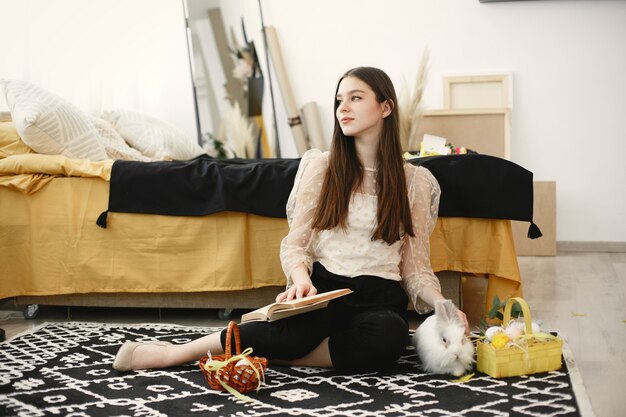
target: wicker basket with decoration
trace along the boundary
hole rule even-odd
[[[210,351],[207,356],[200,359],[199,366],[202,371],[209,386],[214,389],[228,392],[245,401],[252,401],[249,397],[240,394],[259,389],[267,367],[267,358],[251,356],[252,351],[252,347],[246,348],[242,353],[241,348],[239,330],[235,322],[231,321],[228,325],[226,339],[225,353],[221,355],[210,356]],[[232,351],[232,342],[233,334],[235,341],[235,352]]]
[[[478,340],[477,345],[477,370],[495,378],[510,377],[557,370],[561,368],[562,346],[562,340],[554,335],[540,332],[533,332],[529,306],[522,298],[516,297],[510,299],[505,306],[503,321],[503,325],[509,324],[511,319],[511,311],[514,303],[518,303],[521,307],[524,320],[525,333],[512,339],[503,347],[495,347],[493,343]]]

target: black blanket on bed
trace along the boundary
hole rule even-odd
[[[113,164],[110,185],[109,207],[98,219],[98,225],[106,227],[107,212],[118,212],[192,216],[201,216],[223,211],[246,212],[264,216],[286,218],[285,206],[301,159],[267,159],[245,160],[241,159],[219,160],[203,155],[188,161],[167,161],[151,162],[117,161]],[[430,170],[438,181],[442,190],[439,211],[440,217],[469,217],[520,220],[531,222],[529,237],[538,237],[542,234],[533,222],[533,173],[507,160],[487,155],[468,154],[419,158],[409,161]]]

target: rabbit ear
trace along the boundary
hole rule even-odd
[[[435,301],[435,314],[437,318],[443,322],[448,323],[452,323],[459,320],[456,306],[455,306],[451,300],[447,299],[442,301]]]

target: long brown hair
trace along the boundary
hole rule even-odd
[[[378,170],[376,174],[377,186],[377,226],[372,235],[372,240],[381,239],[390,244],[400,240],[403,232],[415,237],[413,228],[401,147],[399,139],[399,122],[396,93],[393,84],[387,74],[380,69],[369,67],[357,67],[346,72],[339,80],[336,87],[334,109],[336,114],[339,103],[336,97],[340,82],[347,77],[355,77],[369,85],[375,94],[379,103],[388,102],[392,110],[384,120],[377,151]],[[340,226],[344,231],[347,227],[348,209],[352,193],[358,190],[363,180],[364,169],[356,153],[354,137],[344,135],[335,116],[334,129],[329,158],[329,166],[325,176],[317,208],[314,217],[312,227],[320,231]]]

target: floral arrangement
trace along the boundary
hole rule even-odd
[[[438,155],[458,155],[472,153],[476,152],[469,150],[464,147],[457,147],[450,143],[446,143],[446,148],[444,153],[440,153],[429,151],[424,151],[421,149],[418,151],[406,151],[403,155],[405,160],[409,160],[422,157]]]
[[[238,79],[244,82],[244,88],[247,84],[247,80],[253,76],[254,71],[253,67],[254,63],[254,59],[250,48],[247,43],[244,47],[235,50],[231,49],[231,52],[234,56],[235,61],[235,65],[233,69],[233,76]]]

